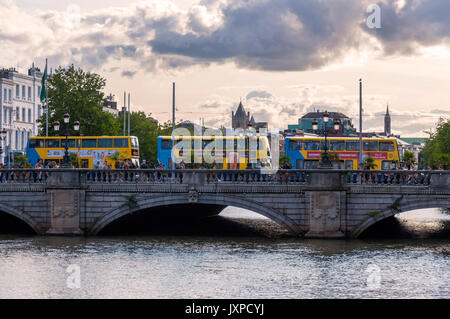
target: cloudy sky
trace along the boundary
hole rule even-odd
[[[106,93],[114,93],[122,105],[123,91],[132,92],[132,109],[145,111],[161,121],[171,119],[171,96],[172,82],[177,82],[177,119],[197,121],[202,117],[207,125],[231,125],[231,112],[242,98],[245,108],[253,113],[257,121],[268,121],[272,127],[286,128],[288,124],[295,124],[304,113],[318,108],[343,112],[353,118],[357,128],[359,107],[358,79],[362,77],[364,85],[364,130],[383,131],[383,118],[388,102],[392,117],[393,132],[405,136],[425,136],[424,130],[433,128],[440,116],[450,118],[450,1],[444,0],[159,0],[152,1],[100,0],[69,1],[65,0],[0,0],[0,67],[17,67],[24,73],[33,61],[42,68],[47,56],[51,67],[72,64],[102,75],[107,79]],[[381,28],[368,28],[367,18],[373,23],[374,11],[366,11],[374,3],[380,8]]]

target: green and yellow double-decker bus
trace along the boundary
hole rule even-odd
[[[92,169],[95,168],[103,168],[107,165],[116,168],[117,163],[117,159],[130,161],[137,167],[139,167],[139,142],[137,137],[133,136],[86,136],[74,137],[68,137],[68,152],[77,154],[78,163],[80,168]],[[60,166],[65,152],[66,138],[57,136],[58,137],[30,137],[27,145],[26,152],[29,162],[34,166],[41,159],[45,164],[54,161]]]

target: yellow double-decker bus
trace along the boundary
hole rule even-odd
[[[158,161],[163,164],[165,168],[170,168],[173,148],[175,161],[179,163],[182,159],[185,163],[191,162],[206,163],[205,156],[210,156],[215,168],[220,169],[245,169],[251,167],[253,168],[261,166],[269,168],[271,163],[270,146],[267,137],[263,136],[179,136],[175,137],[167,136],[158,136]]]
[[[79,167],[88,169],[99,168],[103,168],[107,165],[116,168],[117,162],[117,157],[121,160],[129,160],[137,167],[139,167],[139,142],[137,137],[133,136],[81,136],[79,137],[68,137],[68,152],[77,154]],[[29,162],[34,166],[40,159],[46,164],[55,161],[60,167],[65,152],[66,138],[57,136],[55,137],[30,137],[27,146],[26,151]]]
[[[319,162],[325,147],[325,141],[324,137],[286,137],[285,142],[285,154],[289,156],[292,167],[298,169],[314,169],[319,167]],[[399,168],[399,152],[396,138],[383,138],[362,138],[363,148],[362,155],[364,159],[370,156],[373,158],[377,169],[394,169]],[[347,169],[358,169],[360,142],[359,138],[339,137],[331,137],[327,139],[329,153],[337,153],[340,160],[333,163],[334,168]]]

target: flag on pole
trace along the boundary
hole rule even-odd
[[[46,93],[47,87],[46,89],[47,72],[47,62],[46,60],[46,64],[43,76],[42,75],[41,86],[40,99],[42,103],[46,98]]]

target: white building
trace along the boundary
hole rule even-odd
[[[119,111],[117,107],[117,101],[115,101],[115,96],[111,94],[108,96],[106,96],[106,98],[104,102],[103,103],[103,110],[104,112],[108,112],[112,114],[117,116],[119,115]]]
[[[6,145],[9,151],[25,151],[29,136],[37,136],[39,127],[36,121],[43,113],[43,107],[40,99],[42,72],[38,69],[33,67],[28,70],[28,74],[22,74],[13,69],[0,69],[0,130],[6,129],[7,133],[5,143],[2,143],[3,151],[1,155],[1,162],[4,163],[4,158],[6,155]]]

